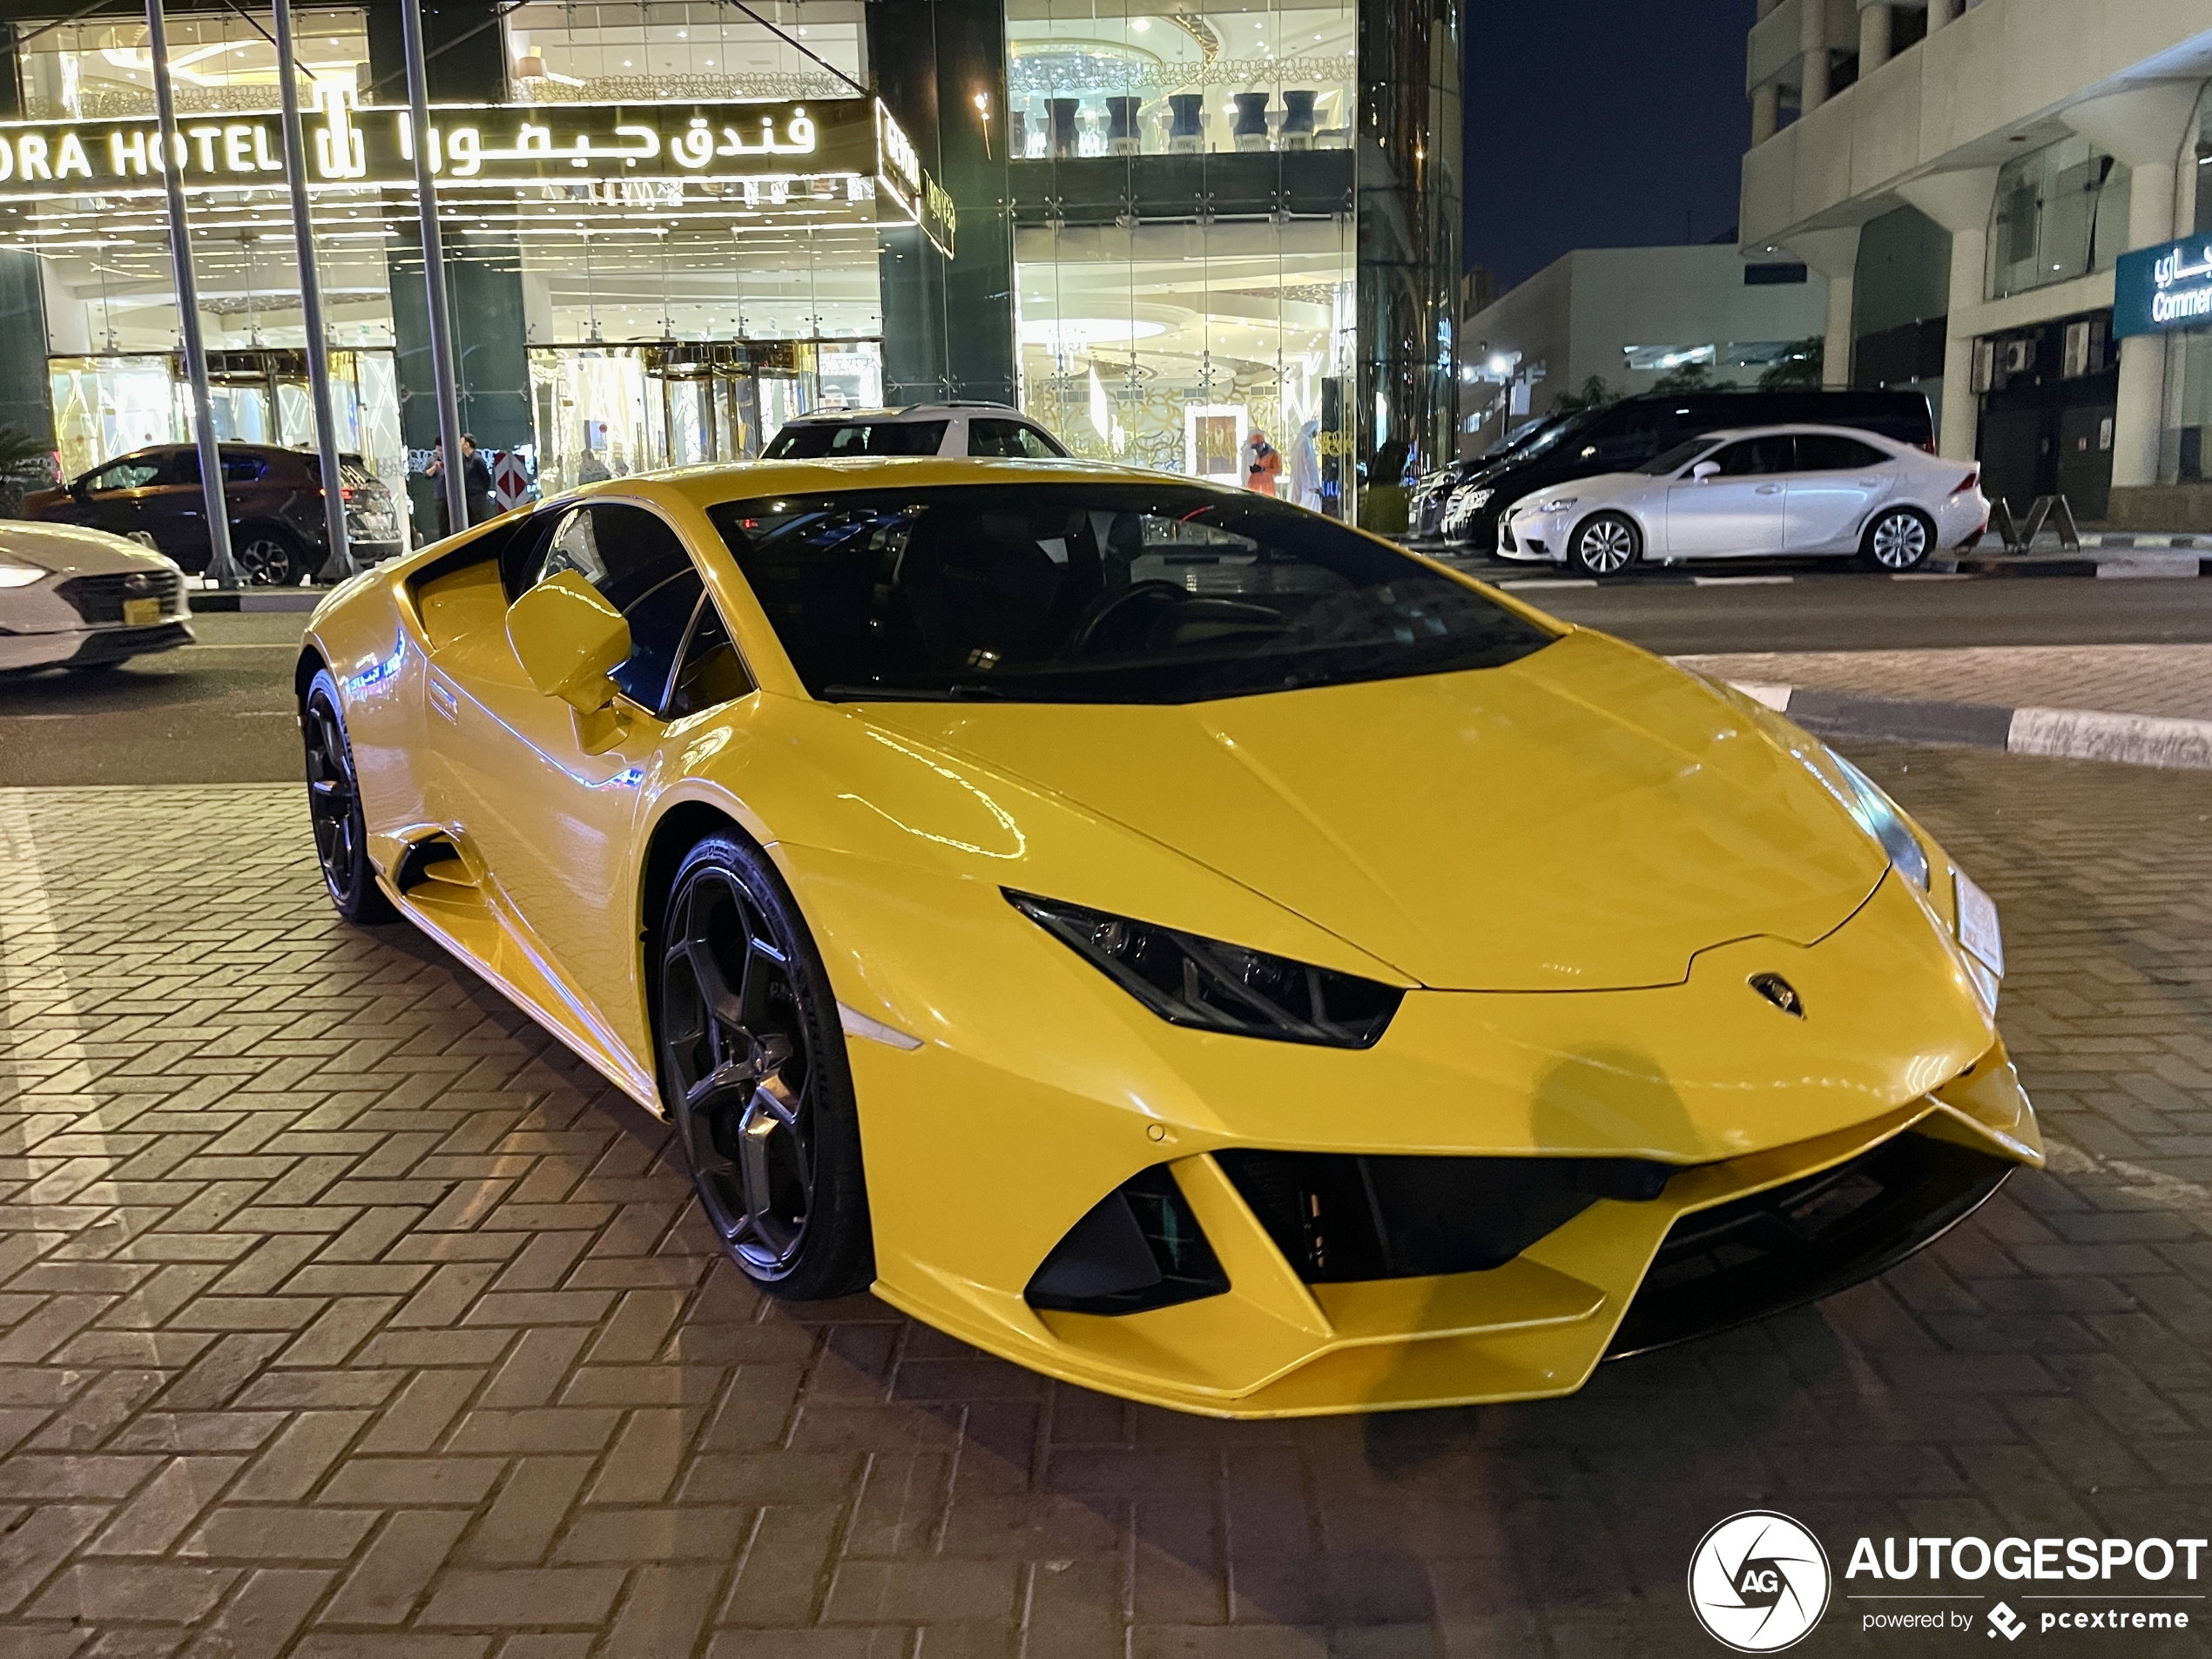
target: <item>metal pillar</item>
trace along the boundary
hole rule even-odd
[[[430,151],[427,86],[420,0],[402,0],[401,13],[410,110],[410,129],[417,187],[429,341],[442,457],[441,483],[450,533],[460,534],[469,524],[448,304]]]
[[[240,586],[240,574],[232,550],[220,458],[213,421],[206,361],[181,175],[187,157],[178,133],[162,0],[146,0],[149,38],[158,118],[161,168],[166,198],[175,287],[187,377],[194,407],[197,443],[210,547],[206,573],[219,588]]]
[[[346,529],[339,447],[330,384],[328,358],[307,189],[307,166],[294,62],[290,0],[273,0],[275,39],[280,86],[286,172],[289,186],[306,337],[311,395],[321,472],[327,556],[318,579],[331,583],[341,582],[354,574]]]

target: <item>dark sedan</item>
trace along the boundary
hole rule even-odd
[[[24,499],[25,518],[85,525],[129,537],[169,556],[188,574],[205,573],[211,557],[198,449],[188,444],[151,446],[112,460],[63,487],[32,492]],[[328,556],[319,455],[308,451],[264,445],[225,443],[219,447],[233,555],[247,584],[288,585],[307,580],[325,567]],[[404,551],[403,530],[393,496],[355,455],[340,457],[349,550],[359,565],[381,562]]]

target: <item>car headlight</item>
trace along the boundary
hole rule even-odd
[[[1844,804],[1862,826],[1885,848],[1892,867],[1925,890],[1931,886],[1930,867],[1925,850],[1885,792],[1855,765],[1830,748],[1826,752],[1849,786]]]
[[[1353,1049],[1369,1048],[1381,1037],[1404,996],[1399,988],[1184,932],[1008,889],[1004,894],[1013,905],[1096,966],[1161,1018],[1177,1025],[1251,1037]]]
[[[51,573],[41,568],[23,566],[7,563],[0,563],[0,590],[24,587],[35,583]]]
[[[1568,509],[1578,504],[1579,497],[1570,496],[1550,499],[1544,502],[1539,510],[1548,513],[1556,513]]]

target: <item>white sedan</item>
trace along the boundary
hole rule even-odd
[[[0,520],[0,671],[58,666],[82,671],[111,668],[128,658],[190,644],[193,638],[181,571],[172,560],[138,543],[96,529],[43,523]]]
[[[1986,527],[1989,507],[1974,463],[1947,460],[1865,431],[1833,427],[1791,426],[1716,431],[1683,442],[1635,471],[1594,475],[1534,493],[1508,509],[1499,550],[1504,556],[1548,560],[1595,577],[1614,576],[1641,560],[1666,564],[1693,559],[1769,555],[1856,555],[1871,568],[1894,573],[1917,569],[1938,549],[1971,547]]]

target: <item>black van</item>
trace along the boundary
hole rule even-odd
[[[1784,392],[1731,391],[1639,395],[1553,425],[1495,461],[1467,472],[1461,487],[1468,492],[1446,511],[1444,537],[1455,550],[1494,553],[1500,514],[1533,492],[1579,478],[1634,469],[1683,441],[1717,429],[1785,424],[1823,424],[1859,428],[1933,452],[1933,426],[1931,406],[1924,394],[1891,391],[1805,390]]]

